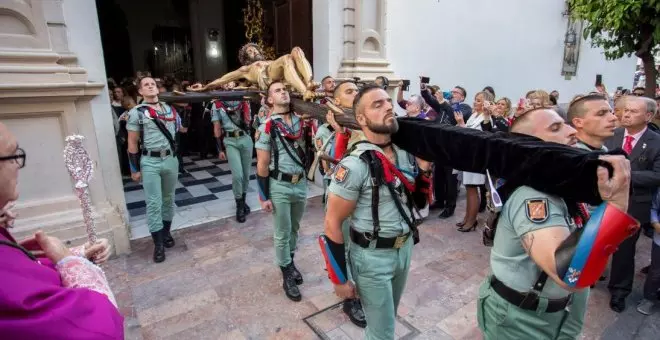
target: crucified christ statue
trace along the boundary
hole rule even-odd
[[[257,86],[262,90],[266,90],[269,84],[274,81],[282,81],[291,86],[302,95],[305,100],[313,100],[316,96],[314,90],[319,87],[319,84],[312,81],[312,69],[302,50],[298,47],[294,47],[290,54],[285,55],[273,61],[264,60],[263,53],[258,45],[252,43],[248,43],[242,47],[239,53],[239,59],[243,65],[237,70],[230,72],[208,84],[205,87],[198,83],[188,88],[189,91],[198,92],[202,92],[214,89],[233,82],[244,80],[252,84]]]

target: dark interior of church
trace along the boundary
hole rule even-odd
[[[311,63],[312,49],[311,0],[139,0],[96,0],[107,76],[118,81],[135,75],[137,71],[148,71],[155,77],[172,77],[177,79],[203,81],[215,79],[223,73],[239,68],[238,51],[246,42],[255,42],[259,39],[272,50],[273,57],[288,53],[293,46],[302,47]],[[212,68],[209,61],[204,58],[205,40],[217,37],[221,45],[219,64]],[[262,10],[261,20],[253,20],[248,23],[249,31],[253,32],[251,39],[246,38],[245,12]]]

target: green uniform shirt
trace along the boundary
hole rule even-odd
[[[214,122],[219,121],[221,125],[225,132],[230,133],[237,130],[243,130],[233,122],[240,123],[243,119],[243,114],[240,109],[241,101],[229,101],[223,102],[224,108],[216,108],[215,102],[210,105],[212,105],[211,114],[211,121]],[[227,110],[225,109],[235,109],[233,110]]]
[[[262,105],[259,110],[257,114],[254,118],[252,126],[254,130],[257,130],[262,123],[268,118],[267,116],[269,108],[266,106]]]
[[[153,150],[167,150],[171,149],[170,144],[165,136],[158,128],[151,117],[149,117],[149,110],[145,110],[143,115],[137,111],[141,107],[149,106],[145,104],[140,104],[130,110],[126,127],[128,131],[140,132],[140,120],[143,120],[144,135],[140,136],[143,144],[142,148],[150,151]],[[160,103],[165,112],[156,111],[160,117],[168,118],[173,118],[172,110],[170,106],[164,103]],[[173,139],[176,133],[176,121],[161,121],[170,133]]]
[[[371,143],[360,143],[352,153],[344,158],[337,166],[332,176],[332,180],[328,188],[329,192],[344,199],[357,202],[356,207],[350,217],[354,229],[363,232],[373,232],[372,201],[372,189],[368,166],[359,156],[366,150],[375,150],[383,152],[381,148]],[[384,237],[395,237],[409,232],[409,227],[394,203],[394,199],[385,185],[381,185],[379,189],[379,218],[381,229],[379,236]],[[416,165],[414,159],[411,155],[395,146],[393,146],[397,156],[397,168],[402,171],[409,181],[414,181],[414,176]],[[400,195],[406,214],[410,219],[410,212],[407,206],[405,195]],[[397,182],[397,189],[402,190],[403,183]]]
[[[275,149],[271,152],[271,156],[269,168],[271,171],[275,169],[275,153],[279,156],[278,171],[291,175],[304,174],[305,169],[297,163],[304,164],[291,144],[296,144],[305,149],[304,136],[292,143],[288,142],[284,136],[282,136],[286,143],[288,143],[287,147],[295,159],[292,159],[288,152],[285,150],[281,140],[277,137],[273,136],[275,141]],[[270,131],[266,131],[267,121],[264,121],[259,127],[256,135],[255,144],[256,149],[267,151],[271,151],[273,139],[271,139]],[[292,122],[292,126],[288,126],[284,121],[282,116],[278,114],[273,114],[270,118],[273,122],[273,129],[277,129],[275,121],[287,127],[292,135],[298,135],[303,126],[304,122],[296,115],[291,115]]]
[[[567,228],[572,232],[576,227],[574,222],[563,199],[543,193],[527,186],[521,186],[514,191],[503,206],[498,223],[490,260],[492,273],[507,286],[520,292],[528,292],[539,277],[541,271],[522,246],[521,237],[529,232],[549,227],[562,227]],[[548,279],[540,296],[554,299],[566,297],[571,293],[557,285],[552,279]],[[543,242],[543,240],[534,240],[534,242]]]
[[[325,144],[326,146],[322,151],[332,156],[330,153],[333,149],[333,146],[335,137],[335,133],[329,129],[329,124],[326,123],[321,125],[318,129],[314,137],[315,148],[318,152]],[[326,179],[330,179],[332,174],[330,173],[325,173],[324,178]],[[329,165],[331,170],[334,169],[334,164],[330,163]],[[326,144],[327,140],[331,140],[330,142]]]

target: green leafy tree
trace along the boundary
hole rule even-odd
[[[657,74],[653,55],[660,49],[660,0],[567,0],[572,18],[585,21],[584,39],[591,38],[592,45],[603,47],[606,58],[611,60],[634,54],[642,60],[646,78],[645,91],[647,97],[654,97],[655,93]]]

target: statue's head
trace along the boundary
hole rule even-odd
[[[264,60],[263,52],[261,48],[257,44],[253,43],[249,43],[244,45],[239,52],[239,60],[243,66],[249,65],[256,61]]]

